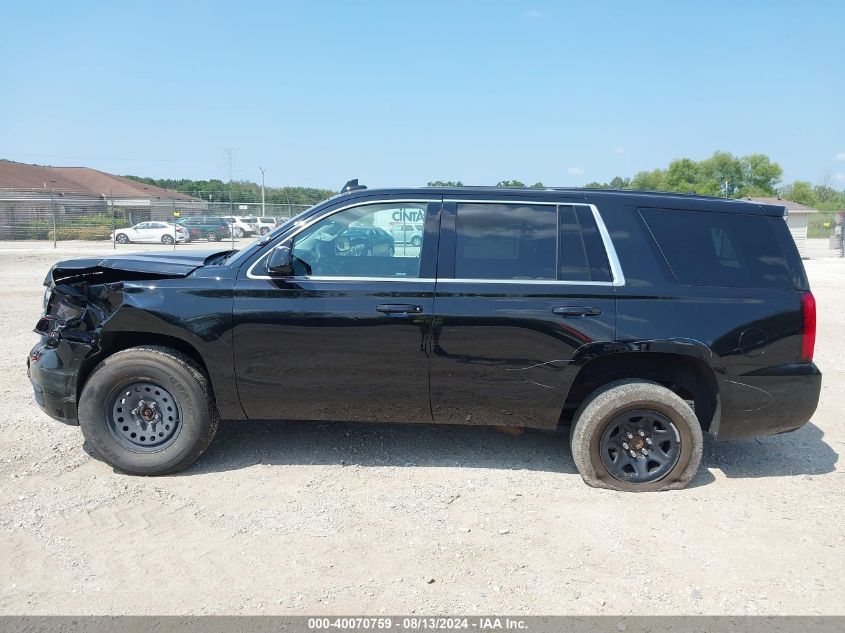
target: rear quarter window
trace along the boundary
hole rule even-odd
[[[794,280],[784,254],[766,216],[698,211],[658,209],[639,209],[640,213],[677,282],[685,285],[777,289],[795,289]]]

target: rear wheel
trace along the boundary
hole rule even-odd
[[[244,236],[244,232],[241,228],[237,227],[234,230],[234,237],[237,238],[241,238]]]
[[[115,241],[120,244],[128,244],[130,241],[127,235],[123,233],[118,233],[115,238]]]
[[[221,240],[221,236],[217,233],[212,231],[206,235],[208,241],[212,242],[216,242]]]
[[[114,468],[130,474],[143,475],[163,475],[187,468],[207,449],[217,430],[219,418],[207,378],[189,358],[175,351],[160,347],[146,346],[132,348],[115,353],[99,364],[86,383],[80,398],[79,415],[81,430],[95,453]]]
[[[410,242],[412,246],[417,247],[421,246],[421,239],[419,236],[416,236],[412,237]]]
[[[703,434],[698,420],[690,406],[674,392],[658,384],[640,380],[623,380],[603,386],[584,401],[576,413],[570,433],[572,455],[579,473],[588,485],[624,491],[657,491],[683,488],[693,479],[700,465],[703,447]]]
[[[175,242],[173,236],[165,234],[166,235],[163,235],[161,239],[162,243],[167,245],[171,245]]]

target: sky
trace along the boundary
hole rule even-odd
[[[242,2],[73,2],[0,0],[0,158],[40,164],[88,166],[114,173],[177,178],[229,178],[227,148],[231,149],[233,178],[260,182],[259,166],[265,169],[267,184],[339,188],[352,177],[370,186],[418,186],[433,180],[460,180],[467,184],[490,184],[511,179],[572,187],[665,166],[677,156],[701,160],[719,149],[737,154],[766,153],[784,168],[784,182],[800,179],[845,188],[845,0],[806,1],[613,2],[519,1]]]

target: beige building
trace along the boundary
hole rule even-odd
[[[750,198],[751,201],[767,204],[785,206],[788,214],[787,219],[787,224],[800,253],[803,258],[808,257],[807,240],[809,215],[819,212],[817,210],[796,202],[779,198]]]

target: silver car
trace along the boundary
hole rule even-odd
[[[409,244],[416,247],[420,246],[422,242],[423,228],[422,224],[406,224],[402,225],[397,225],[390,227],[389,232],[394,239],[396,243]]]

